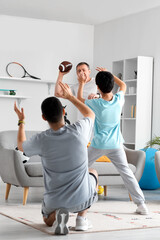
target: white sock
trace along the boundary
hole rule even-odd
[[[86,220],[86,217],[81,216],[77,216],[77,219],[82,219]]]
[[[140,206],[144,206],[145,204],[145,202],[141,203],[136,205],[139,207]]]

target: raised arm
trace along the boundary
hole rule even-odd
[[[60,97],[67,99],[75,105],[76,108],[77,106],[77,109],[81,112],[84,117],[89,117],[93,119],[94,121],[95,116],[94,112],[87,106],[79,100],[74,96],[73,95],[70,88],[67,84],[63,84],[61,81],[59,84],[63,90],[63,95]]]
[[[80,75],[78,79],[79,83],[79,86],[77,94],[78,101],[79,99],[83,104],[85,101],[85,99],[83,97],[83,89],[85,84],[87,80],[87,77],[84,72],[82,75],[81,73],[81,77]]]
[[[120,87],[119,91],[123,91],[125,95],[126,89],[126,84],[124,82],[114,75],[113,74],[114,78],[114,82]]]
[[[114,82],[120,87],[119,91],[123,91],[125,95],[126,89],[126,84],[116,76],[114,75],[113,74],[114,78]],[[107,71],[107,69],[106,68],[98,67],[95,69],[98,71]]]
[[[58,84],[63,81],[64,74],[65,76],[68,72],[69,73],[69,71],[67,72],[61,72],[59,71],[58,77],[56,82],[54,95],[57,97],[61,97],[63,95],[63,91],[60,85]]]
[[[24,123],[25,117],[23,108],[21,108],[21,112],[17,107],[16,102],[14,104],[14,109],[17,115],[19,120],[18,123],[19,128],[18,131],[17,142],[17,146],[19,150],[23,152],[23,148],[22,145],[24,141],[26,141],[25,129],[24,127],[25,121]]]
[[[83,97],[83,92],[84,84],[86,83],[79,83],[79,88],[78,89],[77,96],[78,100],[80,100],[83,104],[85,101],[85,99]]]

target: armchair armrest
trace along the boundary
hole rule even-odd
[[[145,152],[141,150],[132,150],[125,147],[124,148],[124,149],[126,153],[128,163],[133,164],[136,168],[135,176],[138,182],[141,178],[144,170],[145,163],[145,161],[146,155],[145,157]]]
[[[43,178],[36,177],[36,178],[31,177],[27,174],[23,163],[19,154],[16,150],[11,149],[7,149],[1,148],[0,151],[0,174],[2,179],[4,183],[8,183],[12,185],[24,187],[28,187],[28,186],[32,187],[37,186],[43,186]]]
[[[6,149],[2,148],[0,150],[0,174],[3,181],[5,183],[13,184],[14,185],[19,186],[19,182],[16,176],[16,174],[14,164],[14,150],[10,149]]]

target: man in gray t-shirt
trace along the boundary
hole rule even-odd
[[[24,151],[27,156],[41,155],[43,170],[45,190],[42,208],[42,212],[44,221],[48,226],[52,226],[54,222],[55,234],[68,234],[68,229],[66,225],[68,218],[68,212],[79,212],[76,221],[76,230],[86,230],[92,226],[86,218],[87,209],[97,200],[97,181],[98,177],[97,172],[93,169],[88,169],[88,159],[87,146],[92,130],[94,118],[94,113],[86,106],[73,96],[71,91],[67,84],[60,83],[63,93],[62,97],[72,102],[80,111],[84,117],[83,119],[71,125],[65,125],[64,118],[65,111],[60,101],[54,97],[50,97],[44,100],[41,106],[43,119],[49,122],[50,129],[35,135],[30,139],[26,141],[24,126],[24,112],[19,110],[15,103],[15,110],[19,118],[18,147],[19,150]]]

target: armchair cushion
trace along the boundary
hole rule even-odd
[[[109,175],[107,176],[118,176],[120,175],[116,168],[113,164],[114,163],[108,162],[96,162],[91,166],[97,171],[99,176],[101,175],[105,176]],[[129,165],[129,166],[131,169],[134,174],[136,171],[136,167],[134,165],[130,164]]]
[[[31,162],[33,163],[27,162],[24,166],[27,174],[31,177],[42,177],[42,175],[43,177],[42,166],[41,162]]]

